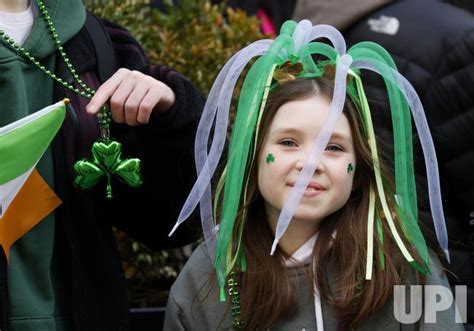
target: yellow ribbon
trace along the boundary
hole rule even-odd
[[[414,261],[413,257],[411,256],[397,231],[391,212],[390,212],[383,187],[378,155],[377,151],[375,135],[372,121],[369,109],[369,105],[366,98],[360,77],[350,70],[350,74],[354,76],[356,82],[358,94],[362,106],[361,107],[364,118],[367,125],[367,130],[373,163],[376,182],[377,190],[382,207],[384,213],[391,231],[397,244],[406,260],[410,263]]]

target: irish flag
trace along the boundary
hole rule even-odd
[[[65,116],[67,99],[45,108],[6,126],[0,128],[0,243],[8,260],[11,246],[19,239],[59,206],[61,202],[54,192],[35,169],[35,167],[61,126]]]

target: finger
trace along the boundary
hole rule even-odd
[[[126,75],[129,70],[124,68],[120,69],[98,88],[95,94],[89,103],[86,107],[86,111],[90,114],[96,115],[100,109],[114,93]]]
[[[123,80],[111,97],[110,100],[110,108],[113,120],[117,123],[122,123],[126,122],[125,111],[125,104],[127,99],[134,89],[136,82],[133,78],[129,77]]]
[[[162,112],[166,112],[174,105],[176,97],[172,89],[167,85],[159,81],[157,81],[157,86],[159,89],[160,97],[159,99],[159,103],[155,106],[154,111]]]
[[[141,124],[145,124],[149,122],[149,119],[153,110],[159,102],[162,96],[160,88],[154,87],[149,90],[142,100],[139,106],[137,117],[137,122]]]
[[[126,101],[124,106],[125,122],[130,125],[136,125],[141,123],[138,119],[137,115],[139,111],[139,107],[146,94],[148,93],[149,87],[146,83],[141,82],[137,85],[136,85]]]

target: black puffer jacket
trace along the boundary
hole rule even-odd
[[[443,202],[450,240],[451,268],[460,278],[459,283],[468,286],[468,321],[474,324],[474,249],[474,66],[474,15],[467,10],[441,0],[404,0],[394,2],[374,12],[351,26],[344,34],[349,45],[365,40],[375,41],[385,47],[393,57],[401,73],[413,84],[421,99],[429,122],[438,157],[443,196]],[[427,197],[420,191],[421,209],[428,211]]]

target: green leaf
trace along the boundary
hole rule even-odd
[[[111,173],[120,161],[121,149],[121,144],[115,141],[109,141],[107,142],[95,142],[92,147],[92,153],[94,157],[94,163],[102,165],[107,170]]]
[[[74,185],[81,189],[89,189],[95,186],[105,174],[102,169],[93,163],[89,161],[77,161],[74,166],[74,170],[77,175],[74,180]]]
[[[142,183],[142,178],[140,172],[141,165],[141,161],[136,158],[128,159],[120,162],[114,171],[114,174],[118,175],[126,184],[132,187],[139,187]]]

